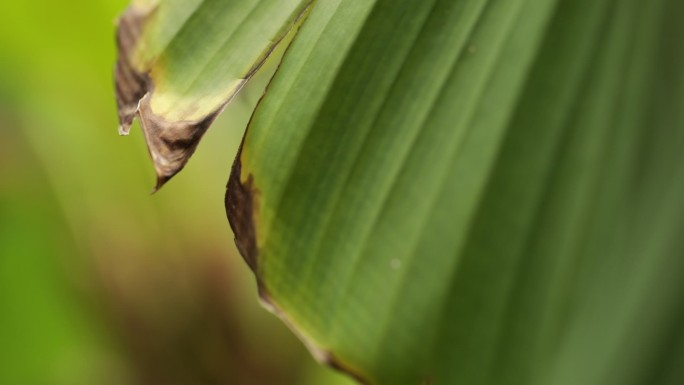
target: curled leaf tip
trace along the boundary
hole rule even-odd
[[[161,116],[154,113],[151,108],[149,97],[145,96],[140,102],[138,113],[150,155],[153,161],[157,177],[157,183],[155,191],[160,188],[174,176],[182,170],[194,152],[201,138],[218,114],[218,111],[198,121],[170,121]]]
[[[171,121],[153,112],[150,101],[154,86],[149,76],[149,68],[136,61],[134,53],[143,33],[145,25],[155,7],[141,8],[132,5],[118,20],[117,41],[119,55],[115,70],[116,95],[119,119],[119,134],[125,136],[129,134],[134,119],[138,115],[157,176],[157,181],[154,191],[159,189],[183,168],[194,151],[201,137],[218,112],[212,113],[197,121]]]
[[[210,124],[283,41],[292,42],[287,37],[300,26],[313,0],[298,0],[259,2],[240,0],[235,3],[246,5],[202,6],[202,2],[167,2],[156,0],[136,0],[119,19],[117,33],[118,57],[115,70],[116,95],[119,121],[119,134],[127,135],[136,116],[139,120],[158,176],[155,192],[184,167]],[[246,19],[233,34],[241,37],[233,45],[227,46],[219,39],[207,38],[206,34],[221,33],[220,29],[207,28],[207,24],[220,20],[237,20]],[[192,28],[194,33],[183,33]]]

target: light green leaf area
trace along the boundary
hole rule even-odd
[[[134,57],[140,69],[149,73],[154,89],[150,102],[154,113],[165,116],[169,120],[195,120],[218,108],[235,94],[292,26],[309,1],[295,0],[264,1],[244,0],[159,0],[149,7],[149,19],[144,27],[142,37],[134,52]]]
[[[378,0],[372,1],[318,0],[287,53],[248,129],[226,202],[240,249],[254,267],[264,300],[298,332],[317,357],[370,384],[530,385],[684,384],[684,73],[684,3],[678,0]]]

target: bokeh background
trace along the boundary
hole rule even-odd
[[[185,170],[154,196],[150,194],[155,176],[137,123],[130,137],[118,137],[112,75],[115,53],[115,18],[126,8],[127,0],[23,1],[0,1],[0,384],[71,384],[156,384],[335,385],[352,384],[350,380],[316,364],[297,339],[280,321],[259,306],[252,274],[237,253],[223,207],[223,196],[232,161],[249,115],[270,75],[266,68],[228,108],[209,132]]]

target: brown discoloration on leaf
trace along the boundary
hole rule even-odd
[[[130,6],[125,13],[118,19],[117,39],[118,57],[115,69],[115,76],[116,96],[119,120],[119,134],[127,135],[137,112],[139,102],[147,92],[149,78],[135,66],[132,60],[132,54],[142,33],[143,27],[151,12],[150,10],[141,10]]]
[[[362,385],[371,385],[371,383],[359,373],[351,369],[331,354],[329,354],[328,360],[323,363],[340,372],[346,374]]]
[[[330,367],[340,372],[349,376],[362,385],[371,385],[374,384],[357,370],[355,370],[340,360],[328,350],[321,347],[311,338],[303,333],[302,329],[298,327],[292,319],[276,304],[261,280],[257,273],[257,281],[260,301],[264,307],[279,318],[302,342],[317,362]]]
[[[235,242],[238,249],[248,265],[258,276],[257,269],[257,254],[256,233],[254,220],[255,202],[256,191],[254,187],[253,176],[250,174],[245,182],[242,182],[241,177],[242,170],[240,157],[242,145],[233,165],[227,186],[227,190],[225,198],[225,206],[229,222],[235,236]]]
[[[184,167],[190,157],[194,152],[202,136],[226,104],[221,106],[198,121],[169,121],[152,110],[150,101],[153,85],[148,75],[149,69],[139,69],[132,59],[146,22],[154,11],[154,9],[145,10],[130,6],[118,22],[117,41],[119,56],[115,70],[116,94],[119,118],[119,134],[128,135],[135,116],[139,116],[149,152],[153,160],[157,177],[155,191],[161,187]]]
[[[257,208],[255,199],[258,193],[254,185],[254,178],[252,174],[248,175],[246,181],[242,179],[241,145],[230,173],[225,200],[225,206],[230,225],[234,233],[236,246],[248,265],[255,274],[259,296],[262,306],[278,317],[302,342],[317,361],[349,376],[362,385],[371,385],[372,383],[358,371],[353,369],[335,356],[329,351],[318,346],[315,341],[304,333],[282,309],[276,304],[265,285],[258,267],[258,251],[254,216]]]

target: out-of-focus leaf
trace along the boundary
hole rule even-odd
[[[24,128],[16,118],[15,109],[9,110],[0,102],[0,177],[0,384],[65,384],[81,385],[99,381],[104,385],[115,384],[126,375],[112,364],[117,358],[107,354],[109,344],[93,316],[82,307],[82,301],[66,281],[64,275],[64,262],[71,258],[75,249],[70,232],[44,170],[32,148],[23,137]],[[87,363],[79,357],[88,357]]]
[[[230,180],[226,204],[239,249],[256,273],[263,299],[299,334],[318,358],[370,384],[537,384],[542,385],[677,384],[684,382],[684,107],[684,3],[678,0],[388,0],[364,1],[318,0],[254,115]]]
[[[120,126],[120,133],[127,135],[136,113],[139,117],[157,174],[157,189],[183,168],[209,125],[258,69],[270,54],[303,17],[312,0],[135,0],[119,21],[117,40],[120,54],[116,69],[116,84]]]

